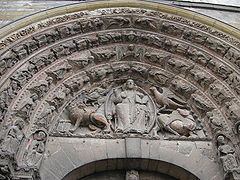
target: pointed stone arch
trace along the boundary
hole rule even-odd
[[[113,87],[121,86],[128,79],[134,79],[135,83],[147,93],[150,93],[149,88],[153,86],[171,93],[180,100],[185,102],[199,119],[199,128],[203,134],[193,138],[192,136],[167,138],[166,141],[194,141],[197,145],[199,141],[204,141],[203,146],[199,145],[201,152],[196,155],[198,159],[201,153],[205,154],[210,160],[214,159],[223,165],[223,175],[211,172],[207,179],[231,178],[235,180],[239,177],[239,117],[239,105],[240,81],[239,72],[240,62],[239,49],[240,45],[239,40],[240,35],[239,31],[227,25],[207,17],[181,9],[157,3],[138,1],[129,2],[125,1],[96,1],[98,2],[81,3],[44,11],[22,19],[11,24],[1,29],[0,51],[1,55],[0,66],[0,112],[2,141],[1,146],[1,151],[3,162],[1,166],[10,172],[2,172],[4,176],[9,176],[21,178],[43,178],[49,170],[45,167],[46,162],[59,164],[58,160],[51,158],[52,141],[57,141],[58,137],[72,139],[73,135],[56,133],[59,120],[66,107],[85,91],[104,85],[112,88],[111,83],[115,83]],[[107,139],[106,136],[87,137],[74,135],[89,142],[93,138]],[[55,169],[52,178],[58,179],[64,177],[55,174],[59,170]],[[229,152],[222,152],[224,148],[231,148]],[[226,165],[227,160],[232,162],[232,166]],[[153,138],[147,138],[150,143],[154,142]],[[206,179],[206,176],[199,176],[198,179]],[[70,127],[69,122],[64,121],[65,125]],[[180,145],[173,147],[179,151]],[[219,136],[225,137],[221,142]],[[24,128],[20,124],[24,122]],[[15,146],[10,145],[15,142]]]

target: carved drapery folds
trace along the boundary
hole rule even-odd
[[[1,164],[1,176],[5,176],[10,173],[19,177],[26,175],[37,178],[37,173],[33,174],[39,167],[46,152],[45,147],[48,136],[106,138],[141,137],[151,139],[163,139],[202,140],[215,142],[220,160],[227,179],[230,175],[235,179],[239,178],[237,166],[239,166],[239,148],[235,145],[239,144],[239,81],[239,42],[230,36],[205,25],[184,18],[150,10],[131,8],[115,8],[77,13],[67,21],[63,18],[60,22],[53,21],[41,22],[13,45],[9,37],[2,41],[1,48],[0,72],[1,78],[0,101],[1,139],[1,152],[4,162],[11,162],[9,166]],[[220,132],[232,138],[221,140],[222,136],[216,139],[212,138]],[[226,165],[232,160],[234,168]],[[231,142],[231,148],[226,146]]]

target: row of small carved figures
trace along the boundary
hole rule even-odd
[[[17,91],[22,88],[21,87],[23,86],[23,84],[25,84],[28,81],[28,79],[30,79],[33,75],[35,71],[37,71],[38,69],[35,70],[35,71],[32,71],[32,73],[30,73],[27,70],[22,70],[20,74],[16,73],[15,76],[16,76],[16,74],[19,75],[17,77],[15,77],[14,76],[11,78],[12,79],[12,82],[14,84],[10,85],[10,87],[14,87],[12,89],[14,89],[14,90],[12,90],[8,88],[6,91],[8,91],[8,93],[7,94],[9,93],[12,94],[14,98],[14,94],[16,94],[16,92],[15,91]],[[20,79],[23,79],[23,81],[22,82],[18,82],[18,80],[19,78],[17,78],[19,76],[19,77],[21,77]],[[220,69],[222,69],[223,67],[219,65],[216,66],[219,66],[218,68]],[[34,67],[34,65],[33,64],[31,64],[32,66],[29,67]],[[10,98],[7,99],[12,99],[11,95]],[[34,70],[34,68],[31,68],[32,70]],[[22,77],[25,77],[25,78],[22,78]],[[131,33],[129,35],[131,35]],[[33,73],[33,74],[32,74]],[[220,73],[219,73],[220,74]],[[16,84],[16,85],[15,85]],[[13,92],[14,92],[14,93]],[[8,101],[7,101],[8,102]]]
[[[12,83],[16,84],[15,91],[18,91],[28,80],[32,78],[33,75],[45,66],[49,64],[54,61],[55,57],[53,53],[52,55],[51,53],[45,57],[43,56],[34,59],[30,61],[29,65],[25,68],[16,72],[15,73],[10,79],[12,80]],[[232,73],[232,71],[227,67],[219,62],[211,61],[210,65],[212,70],[217,73],[220,77],[224,78],[224,79],[229,76],[226,76]],[[102,57],[109,58],[113,57],[115,54],[114,52],[110,52],[112,53],[104,54],[105,53],[100,54],[95,53],[96,56],[93,58],[97,61]],[[209,58],[200,53],[201,54],[194,55],[194,60],[200,59],[199,60],[203,61],[204,58],[207,63],[210,59]],[[238,90],[238,85],[234,85],[235,89]],[[10,86],[15,86],[10,84]]]
[[[66,53],[64,46],[60,45],[60,47],[54,49],[53,48],[51,53],[45,56],[40,56],[42,57],[31,59],[29,65],[24,69],[20,70],[20,72],[17,72],[10,78],[14,80],[20,79],[17,77],[19,76],[25,77],[26,78],[21,78],[27,80],[29,79],[37,72],[45,66],[49,64],[55,60],[57,58],[63,56],[61,55],[66,55],[70,53]],[[212,69],[220,76],[225,79],[227,77],[226,76],[223,72],[222,74],[223,71],[229,74],[233,72],[228,70],[230,69],[226,67],[222,64],[221,63],[217,63],[213,61],[210,65],[216,68],[210,68]],[[190,57],[195,61],[200,61],[199,63],[205,62],[209,62],[210,58],[206,56],[200,52],[188,49]],[[87,42],[91,42],[90,40],[86,41],[86,39],[84,40],[79,41],[84,44]],[[75,48],[74,45],[70,49],[75,51],[76,50],[76,46]],[[23,86],[23,82],[18,82],[19,86]],[[150,43],[150,39],[154,37],[148,37],[150,38],[149,41]],[[115,54],[113,54],[109,57],[111,57]],[[131,33],[128,35],[131,36]],[[181,45],[180,48],[181,50]],[[10,61],[13,62],[15,61]],[[217,72],[220,71],[222,72]]]
[[[15,72],[15,74],[9,79],[15,80],[17,84],[17,85],[21,87],[37,72],[45,66],[49,64],[54,61],[57,56],[53,55],[55,54],[50,53],[50,54],[45,57],[46,56],[42,56],[38,58],[34,58],[34,59],[30,61],[29,66],[19,71]],[[230,68],[225,67],[222,63],[213,61],[212,60],[211,65],[212,69],[221,77],[225,79],[226,78],[226,74],[228,75],[232,73],[233,72],[228,69]],[[198,59],[202,62],[204,58],[207,63],[210,60],[209,57],[207,57],[200,53],[196,54],[194,53],[191,55],[195,55],[192,57],[196,62]],[[114,56],[114,52],[107,57],[108,58],[112,58],[110,57]],[[58,48],[56,49],[61,51],[64,49],[60,48]],[[19,81],[19,79],[22,79],[23,82]],[[226,72],[224,75],[223,71]],[[17,88],[20,89],[19,87]]]
[[[26,42],[23,44],[13,48],[9,50],[10,55],[6,56],[1,60],[0,67],[4,66],[5,63],[9,69],[11,67],[15,64],[20,60],[24,58],[28,55],[32,53],[41,47],[45,46],[58,40],[73,35],[71,31],[80,31],[82,28],[81,22],[77,22],[70,26],[64,26],[58,27],[51,32],[39,35],[34,36],[31,41]],[[217,40],[210,38],[206,35],[201,34],[194,31],[187,30],[182,38],[201,44],[206,45],[209,49],[217,52],[224,56],[229,48],[231,47]],[[169,24],[164,22],[161,29],[165,32],[169,32],[173,31],[174,32],[183,31],[176,27],[178,25]],[[94,30],[100,30],[103,23],[99,18],[92,20],[88,20],[86,24],[91,27],[95,27]],[[73,50],[79,46],[75,47],[71,44],[69,48],[66,44],[65,48]],[[233,49],[231,55],[237,58],[237,51]],[[109,38],[103,35],[102,34],[98,40],[105,40]],[[97,43],[96,40],[89,40],[87,46],[91,47],[90,43]],[[148,24],[152,24],[152,20],[144,18],[146,19],[142,20],[150,23]],[[56,51],[54,54],[55,57],[58,56]],[[117,18],[121,19],[121,17],[117,17]],[[54,53],[54,48],[53,51]]]

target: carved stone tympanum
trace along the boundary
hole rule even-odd
[[[21,26],[18,31],[7,35],[7,30],[2,33],[7,36],[0,40],[1,55],[0,60],[0,174],[0,179],[61,179],[74,168],[80,166],[75,159],[79,159],[85,169],[84,159],[89,162],[98,160],[102,154],[115,157],[107,162],[106,168],[115,167],[114,158],[122,159],[122,154],[126,155],[129,167],[125,167],[123,177],[127,180],[136,180],[143,179],[140,169],[144,167],[144,162],[133,171],[131,156],[138,158],[147,155],[159,160],[151,162],[147,159],[147,167],[152,170],[168,168],[167,172],[179,179],[185,179],[185,173],[174,173],[179,170],[171,167],[173,158],[177,166],[184,163],[176,161],[186,158],[192,158],[193,163],[208,160],[198,166],[202,168],[192,167],[193,174],[202,175],[199,179],[214,179],[239,180],[239,154],[240,118],[239,107],[240,101],[239,50],[240,44],[237,38],[238,31],[206,19],[197,14],[187,18],[188,13],[183,10],[178,11],[169,7],[167,11],[162,12],[166,5],[157,4],[156,9],[151,11],[152,5],[147,8],[140,7],[141,1],[121,4],[134,7],[115,7],[117,3],[109,1],[109,8],[97,9],[106,3],[92,2],[88,5],[78,3],[77,7],[90,8],[85,11],[68,13],[37,22],[33,19],[27,22],[34,22],[25,29]],[[222,174],[214,168],[207,169],[206,165],[218,162],[223,165]],[[164,159],[169,152],[174,152],[167,166],[163,166],[159,159]],[[72,155],[84,151],[94,156],[86,155],[86,159]],[[102,168],[97,166],[100,162],[94,162],[94,172]],[[114,153],[105,153],[102,149],[112,149]],[[73,4],[67,11],[77,10]],[[81,171],[85,179],[88,175]],[[90,172],[92,168],[87,168],[86,173]],[[187,179],[196,179],[189,175]],[[143,2],[145,6],[151,2]],[[11,24],[11,30],[16,28]],[[74,147],[68,147],[72,143]],[[214,28],[209,25],[214,24]]]
[[[61,135],[86,137],[87,136],[96,137],[108,135],[110,138],[134,135],[140,135],[157,137],[161,134],[165,136],[174,135],[172,136],[199,137],[204,137],[204,133],[199,133],[201,129],[196,115],[186,103],[168,90],[164,88],[163,93],[159,92],[156,87],[147,86],[145,91],[141,86],[137,85],[135,81],[131,79],[127,79],[119,82],[111,83],[109,85],[103,84],[99,86],[91,88],[87,88],[83,91],[71,102],[65,107],[59,119],[56,128],[52,133],[62,136]],[[42,113],[41,117],[45,117],[43,114],[51,111],[51,107]],[[45,119],[39,118],[38,123],[42,122]],[[50,118],[51,114],[46,114],[46,118]]]

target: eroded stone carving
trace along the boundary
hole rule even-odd
[[[57,46],[56,46],[50,49],[50,50],[54,55],[56,59],[58,59],[62,57],[70,54],[70,53],[67,48],[66,49],[63,45],[59,45]]]
[[[90,80],[90,79],[84,72],[83,76],[82,76],[78,78],[76,78],[71,81],[65,82],[64,85],[68,90],[69,88],[69,90],[72,95],[76,92],[84,87],[84,85],[86,85]]]
[[[85,38],[79,41],[75,41],[57,46],[52,48],[49,54],[33,59],[20,71],[12,77],[10,86],[1,93],[0,98],[0,119],[3,119],[11,100],[17,95],[17,91],[23,88],[33,75],[44,67],[48,65],[56,59],[69,55],[77,50],[79,51],[85,49],[108,43],[126,42],[137,43],[165,49],[167,51],[186,56],[198,63],[205,66],[210,61],[211,57],[199,49],[193,49],[184,44],[180,43],[180,41],[168,40],[160,35],[138,33],[134,31],[121,31],[123,32],[106,33],[103,35],[93,35],[89,38]],[[102,29],[106,27],[103,21],[99,18],[92,19],[84,18],[84,20],[59,27],[53,31],[39,36],[34,36],[33,41],[24,41],[22,46],[17,47],[9,51],[9,52],[0,63],[0,74],[5,72],[7,68],[11,67],[19,61],[39,48],[63,38],[72,36],[73,34]],[[112,68],[112,72],[107,69],[96,69],[89,73],[89,77],[80,82],[76,81],[72,83],[65,83],[66,92],[62,95],[56,94],[49,109],[40,115],[37,119],[40,126],[47,128],[47,122],[51,118],[53,113],[59,109],[69,93],[72,95],[78,92],[86,82],[102,80],[111,72],[115,78],[117,75],[113,72],[121,72],[120,74],[127,72],[145,77],[145,72],[150,69],[136,65],[129,64],[127,65],[110,67]],[[207,43],[205,34],[194,33],[196,31],[187,32],[180,26],[176,24],[163,23],[159,26],[166,33],[175,36],[180,36],[184,32],[184,38],[201,45],[205,44],[208,48],[221,55],[227,52],[226,58],[238,65],[238,51],[231,52],[232,48],[228,51],[229,46],[219,41],[208,38]],[[174,134],[189,136],[197,127],[189,122],[177,121],[175,125],[171,120],[174,112],[178,118],[187,117],[192,118],[193,114],[185,115],[179,112],[187,111],[182,107],[179,109],[172,109],[168,115],[170,123],[164,124],[160,118],[162,114],[158,115],[158,121],[161,122],[166,130],[172,129]],[[177,81],[172,81],[172,77],[167,73],[160,70],[156,71],[151,69],[151,76],[155,78],[148,80],[161,85],[169,86],[168,81],[173,82],[171,87],[177,92],[186,94],[187,100],[194,91],[190,91],[183,84],[181,87]],[[238,92],[238,78],[234,73],[230,73],[225,67],[219,67],[211,62],[207,66],[220,77],[227,79],[230,86]],[[186,71],[190,72],[194,80],[205,89],[212,83],[212,79],[208,79],[206,74],[194,71],[191,68]],[[141,113],[146,114],[145,121],[149,121],[149,116],[147,115],[149,111],[144,98],[147,97],[147,103],[151,100],[146,92],[138,89],[137,91],[140,95],[140,103],[132,101],[138,105]],[[38,100],[43,97],[48,90],[50,85],[49,82],[40,82],[39,86],[34,86],[28,89],[33,95],[38,95]],[[31,114],[27,110],[35,106],[36,101],[32,97],[25,105],[21,103],[18,109],[18,116],[24,119]],[[139,18],[134,22],[136,26],[149,29],[156,30],[158,26],[152,18]],[[95,63],[99,63],[103,60],[108,60],[115,56],[116,52],[93,52],[91,54]],[[128,27],[132,27],[131,17],[123,18],[119,16],[113,20],[113,24],[108,26]],[[197,108],[206,112],[211,109],[203,99],[199,99],[194,94],[191,99]],[[151,52],[143,55],[149,61],[156,63],[163,60],[163,68],[165,65],[165,58],[158,54]],[[227,109],[232,109],[226,113],[229,118],[235,121],[239,119],[235,114],[239,109],[233,111],[231,105],[227,104]],[[126,60],[129,57],[141,57],[142,55],[136,51],[130,48],[128,52],[125,52]],[[64,75],[59,71],[49,75],[49,79],[53,78],[56,81],[63,79]],[[65,126],[73,126],[77,124],[72,123],[65,119],[58,124],[67,129],[69,128]],[[223,92],[214,86],[210,86],[214,96],[218,97]],[[28,155],[29,159],[27,163],[29,166],[39,163],[30,158],[36,155]],[[125,132],[141,133],[144,132],[142,127],[147,126],[142,124],[140,130],[133,129]],[[130,89],[125,90],[121,84],[119,87],[115,88],[121,94]],[[113,102],[113,107],[117,110],[117,106],[125,103],[123,97],[121,103]],[[110,88],[109,92],[101,96],[107,97],[116,93]],[[94,89],[88,96],[95,100],[93,94],[98,94],[98,90]],[[185,71],[186,66],[182,65],[176,71],[180,72]],[[36,147],[30,149],[36,150],[35,154],[41,155],[41,150]],[[121,110],[115,112],[116,120],[121,117],[123,119],[120,114]],[[106,125],[96,125],[97,129],[104,130]],[[115,119],[108,119],[104,117],[108,120],[104,123],[112,124]],[[214,118],[211,123],[220,127],[222,124],[217,123]],[[170,61],[170,67],[176,67],[174,63]],[[98,121],[95,116],[93,121]],[[84,68],[86,62],[82,62]],[[220,99],[220,105],[224,101]],[[167,55],[166,60],[170,60]],[[116,132],[114,128],[110,130]],[[79,126],[83,127],[81,122]],[[98,105],[97,111],[100,110]],[[119,124],[116,122],[115,127]],[[92,106],[96,106],[93,102]],[[161,112],[164,110],[156,110]],[[77,129],[72,132],[77,132]]]
[[[94,19],[86,19],[82,21],[81,22],[82,30],[83,32],[87,32],[97,30],[101,30],[103,27],[104,23],[102,19],[100,18],[96,18]]]
[[[33,65],[34,65],[34,66],[37,70],[38,71],[42,69],[44,67],[52,63],[54,59],[48,58],[48,57],[46,54],[45,56],[35,57],[37,58],[33,58],[28,62]]]
[[[210,75],[200,69],[194,68],[193,70],[192,68],[189,72],[188,76],[192,79],[203,88],[205,89],[209,87],[209,85],[215,81],[215,79]]]
[[[196,138],[201,138],[205,137],[204,133],[199,125],[199,121],[189,106],[179,98],[169,92],[161,94],[157,89],[153,87],[146,91],[137,85],[131,78],[127,80],[122,80],[116,84],[112,83],[107,85],[105,83],[99,86],[91,88],[86,86],[86,90],[81,91],[77,98],[67,106],[59,118],[56,128],[52,133],[58,135],[77,136],[84,137],[88,136],[95,137],[112,137],[110,138],[127,136],[132,134],[142,136],[151,136],[160,137],[158,133],[164,133],[167,138],[171,134],[174,136],[180,136]],[[51,118],[54,110],[49,110],[49,117]],[[48,117],[47,113],[42,113],[42,117]],[[155,122],[157,124],[154,129]]]
[[[172,113],[170,114],[159,114],[157,120],[157,127],[154,128],[154,134],[157,135],[157,132],[160,130],[166,130],[166,131],[178,136],[193,136],[193,135],[197,136],[195,131],[196,129],[196,123],[190,111],[185,109],[181,109],[179,108],[176,110],[172,111]]]
[[[118,32],[114,32],[116,33],[105,33],[103,34],[99,33],[96,35],[98,39],[99,43],[100,44],[105,45],[103,44],[107,44],[111,42],[114,43],[121,42],[122,40],[122,34]]]
[[[229,177],[232,178],[234,180],[238,180],[240,176],[240,169],[237,160],[235,152],[235,149],[230,142],[225,136],[221,135],[220,134],[217,138],[218,152],[219,158],[220,156],[220,161],[222,162],[224,171],[225,173],[225,177],[223,178],[228,179]]]
[[[149,18],[143,17],[144,18],[139,18],[134,21],[135,25],[140,27],[143,28],[148,29],[157,30],[157,24],[154,20]]]
[[[66,26],[58,26],[60,27],[56,27],[55,30],[61,39],[66,37],[71,36],[72,32],[71,34],[71,30],[70,27]]]
[[[28,145],[25,150],[24,156],[25,164],[29,167],[39,167],[41,162],[42,157],[45,150],[45,143],[47,139],[47,135],[45,131],[43,130],[38,130],[30,137]]]
[[[46,101],[50,106],[54,106],[57,111],[60,108],[70,95],[71,94],[71,90],[64,86],[62,86],[54,95],[51,99],[52,100],[46,100]]]
[[[60,39],[60,37],[58,33],[58,31],[57,33],[54,29],[52,30],[51,30],[45,33],[37,35],[35,35],[31,38],[37,42],[39,47],[42,47],[48,44],[55,42],[55,41]]]
[[[174,24],[167,22],[163,22],[160,26],[160,30],[165,33],[169,34],[173,36],[177,36],[181,35],[184,29],[182,26],[175,24]]]
[[[233,74],[233,70],[229,67],[222,63],[218,61],[214,60],[210,60],[208,63],[207,67],[213,71],[216,75],[224,79],[228,78],[228,77],[232,72]]]
[[[11,49],[11,51],[15,53],[20,61],[22,59],[25,58],[28,54],[28,53],[24,45],[17,45],[17,46]]]
[[[137,43],[140,42],[140,37],[139,33],[138,33],[134,31],[129,31],[125,32],[122,32],[122,41],[125,42]]]
[[[135,74],[142,77],[142,78],[147,79],[148,77],[148,72],[150,68],[151,67],[147,65],[143,66],[142,64],[134,63],[129,63],[130,67],[130,71],[129,71],[132,75],[136,75]]]
[[[19,83],[13,80],[12,80],[8,86],[7,88],[0,92],[0,116],[3,121],[4,118],[8,108],[8,106],[11,102],[16,96],[17,95],[17,91],[20,90],[21,87],[20,87]]]
[[[164,85],[166,86],[170,83],[174,76],[173,74],[167,73],[155,68],[151,68],[149,71],[149,77],[153,79],[151,80],[153,80],[160,85]]]
[[[240,135],[240,121],[237,121],[234,125],[233,132],[238,135]]]
[[[1,151],[6,153],[13,157],[15,157],[18,151],[20,145],[24,137],[23,129],[25,124],[23,120],[19,119],[15,121],[14,125],[9,127],[6,132],[5,137],[1,145]]]
[[[194,43],[201,44],[203,45],[205,42],[208,36],[207,36],[204,34],[197,31],[189,30],[185,30],[183,33],[183,38],[190,41]]]
[[[119,58],[123,60],[130,59],[140,59],[140,57],[142,54],[142,50],[138,48],[133,44],[131,44],[126,47],[121,47],[118,52],[119,56]]]
[[[4,92],[3,90],[0,94],[0,119],[3,120],[8,108],[7,107],[8,103],[9,105],[10,99],[9,94],[8,96],[6,89]]]
[[[2,73],[1,71],[0,74],[1,75],[3,75],[4,72],[6,72],[7,68],[11,68],[12,67],[20,60],[17,54],[11,50],[12,51],[7,52],[5,56],[5,57],[2,58],[0,62],[1,62],[1,69],[3,69]]]
[[[117,17],[113,17],[106,20],[108,20],[108,28],[115,27],[129,27],[129,26],[131,22],[130,18],[126,17],[122,17],[121,16]]]
[[[194,66],[185,62],[184,61],[172,58],[173,59],[169,59],[167,62],[168,68],[172,70],[170,71],[172,71],[178,74],[184,74],[184,75],[188,73]]]
[[[218,110],[214,110],[210,112],[208,112],[206,113],[207,117],[209,120],[211,124],[211,127],[214,129],[220,129],[220,130],[225,126],[221,120],[221,118],[218,112],[216,111]]]
[[[130,79],[128,80],[127,80],[122,89],[114,89],[112,98],[108,103],[108,104],[112,103],[115,104],[111,107],[108,107],[107,112],[108,110],[107,117],[109,119],[115,119],[115,126],[116,132],[125,132],[123,133],[132,132],[143,133],[149,131],[147,126],[148,126],[149,122],[151,122],[150,117],[152,113],[153,109],[151,111],[150,102],[150,98],[139,91],[135,85],[134,81]]]
[[[202,51],[192,47],[190,47],[187,51],[186,56],[189,58],[193,61],[200,64],[205,66],[210,61],[211,57],[211,56]]]
[[[171,55],[169,53],[163,52],[152,51],[152,52],[148,50],[144,53],[143,57],[145,58],[146,62],[149,62],[158,64],[162,66],[164,66],[166,60],[170,59]]]
[[[163,49],[167,50],[168,52],[175,53],[179,44],[179,42],[178,41],[166,38],[162,45],[163,45]]]
[[[56,82],[63,79],[65,74],[72,70],[72,66],[68,65],[69,64],[65,65],[65,64],[63,65],[58,67],[57,69],[50,71],[44,72],[50,77],[52,77],[55,82]]]
[[[140,179],[139,176],[138,171],[134,170],[130,170],[132,171],[127,171],[126,174],[126,180],[139,180]]]
[[[148,34],[141,34],[140,37],[142,43],[148,45],[155,47],[162,48],[163,46],[164,41],[165,43],[166,37],[158,35]]]
[[[74,41],[79,52],[81,50],[87,49],[98,46],[99,44],[98,38],[96,37],[84,37],[86,38],[79,39]]]
[[[27,68],[26,66],[25,68],[23,68],[13,74],[10,79],[13,81],[17,82],[20,87],[22,87],[27,83],[30,78],[32,78],[32,75]]]
[[[115,56],[116,56],[117,52],[113,50],[107,50],[109,51],[100,52],[96,52],[90,51],[91,54],[93,58],[93,60],[96,64],[101,62],[110,60],[111,59]]]
[[[35,93],[30,96],[30,97],[25,99],[25,101],[21,104],[20,105],[18,109],[14,110],[13,116],[14,115],[15,115],[22,118],[26,120],[29,120],[30,117],[33,109],[36,105],[38,99],[38,95]]]
[[[179,108],[186,108],[185,104],[184,103],[180,103],[175,100],[175,101],[171,99],[162,93],[160,93],[156,87],[151,87],[150,90],[152,92],[154,99],[159,106],[160,104],[161,109],[158,111],[162,111],[167,109],[171,109],[175,110]]]
[[[204,113],[205,114],[210,111],[214,109],[213,105],[206,101],[204,98],[197,94],[193,94],[191,97],[191,99],[193,103],[193,104],[197,109],[201,111],[201,113]]]
[[[35,41],[34,40],[30,40],[26,42],[25,41],[23,45],[27,52],[27,54],[30,54],[37,50],[39,48],[39,44]]]
[[[233,73],[229,75],[228,78],[229,79],[226,79],[227,82],[230,86],[232,88],[238,93],[236,94],[240,94],[240,77],[237,73]]]
[[[226,90],[224,86],[218,83],[213,83],[215,84],[211,84],[209,87],[209,91],[211,95],[216,101],[219,104],[224,104],[222,103],[227,102],[231,100],[232,98],[233,100],[233,96]]]
[[[237,49],[231,48],[227,51],[227,52],[224,57],[230,61],[231,62],[235,64],[239,67],[240,67],[240,58],[239,51],[235,50]]]
[[[113,63],[115,64],[111,64],[112,72],[113,70],[113,75],[115,78],[120,77],[129,72],[131,68],[131,65],[128,63],[124,64],[120,63]]]
[[[39,128],[42,128],[49,129],[49,124],[54,112],[55,112],[56,108],[53,106],[51,106],[49,107],[42,112],[37,119],[35,123]]]
[[[226,105],[226,114],[229,119],[235,122],[239,120],[240,118],[240,108],[238,104],[237,104],[233,101],[229,102],[227,102]]]
[[[49,77],[45,78],[47,79],[41,80],[34,86],[27,89],[33,94],[36,93],[38,97],[38,99],[41,99],[44,95],[50,88],[50,86],[53,80],[53,78]]]
[[[98,81],[102,80],[108,76],[108,75],[113,73],[113,69],[112,69],[111,65],[103,65],[102,67],[89,69],[90,70],[86,71],[87,74],[92,81]]]
[[[230,47],[228,47],[230,46],[222,42],[212,38],[208,38],[205,43],[205,46],[214,51],[222,56],[225,55],[225,54]]]
[[[187,99],[189,99],[192,93],[193,94],[197,89],[197,88],[189,84],[182,80],[175,78],[177,79],[174,79],[171,83],[173,91],[174,90],[180,95],[186,98]]]
[[[0,165],[0,179],[5,180],[10,180],[10,173],[11,175],[8,165]]]
[[[166,131],[172,134],[180,136],[197,136],[195,131],[196,131],[197,124],[196,126],[196,120],[195,120],[191,111],[189,111],[190,107],[184,102],[181,102],[180,100],[173,97],[168,97],[166,93],[160,93],[157,89],[156,87],[151,87],[150,89],[158,106],[161,106],[158,110],[158,114],[157,118],[156,125],[153,132],[154,136],[158,137],[158,133],[161,129],[162,134],[165,130]]]
[[[87,57],[75,59],[68,59],[68,63],[72,66],[73,69],[81,69],[87,66],[93,62],[94,57],[93,56],[89,56]]]
[[[106,88],[96,87],[87,92],[84,91],[80,96],[80,99],[78,99],[70,103],[67,108],[67,115],[74,126],[70,129],[69,128],[69,132],[75,132],[78,128],[82,126],[86,127],[86,125],[89,129],[95,131],[90,134],[94,134],[99,133],[103,131],[105,133],[110,133],[111,129],[110,124],[107,120],[104,115],[100,109],[101,109],[105,100],[104,101],[104,97],[106,94]],[[61,132],[64,132],[63,128],[61,128],[63,124],[67,122],[63,121],[62,121],[58,128]]]

